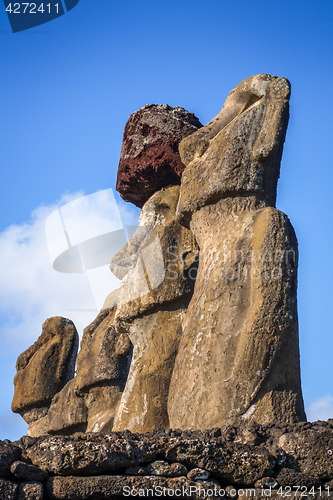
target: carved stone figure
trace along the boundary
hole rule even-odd
[[[46,320],[43,325],[42,333],[36,342],[19,356],[16,366],[17,372],[14,380],[15,390],[12,406],[13,411],[21,414],[25,421],[31,425],[35,425],[46,415],[52,399],[74,376],[75,370],[75,363],[78,347],[79,338],[75,327],[72,321],[61,317],[54,317]]]
[[[157,191],[146,203],[142,209],[140,217],[140,226],[128,246],[113,259],[111,267],[115,274],[121,269],[128,271],[118,289],[118,305],[115,317],[116,329],[119,335],[126,333],[134,346],[133,356],[127,381],[115,418],[113,430],[128,429],[134,432],[144,432],[159,428],[169,428],[167,404],[169,386],[179,342],[182,336],[182,326],[186,310],[193,291],[193,275],[196,271],[198,253],[196,243],[190,231],[179,224],[176,218],[176,209],[179,192],[178,185]]]
[[[231,91],[219,115],[203,127],[194,115],[178,107],[148,105],[132,115],[125,129],[117,186],[123,198],[141,207],[140,224],[125,247],[113,259],[109,268],[121,281],[119,289],[107,297],[103,308],[93,323],[85,329],[77,362],[77,374],[74,378],[74,366],[77,348],[77,335],[74,325],[68,320],[57,318],[46,320],[41,338],[18,359],[13,410],[20,413],[30,425],[29,435],[126,430],[144,432],[160,428],[207,429],[252,421],[264,423],[276,420],[292,423],[305,420],[300,378],[297,306],[297,274],[298,252],[296,236],[287,216],[275,208],[277,182],[289,113],[290,84],[286,79],[264,74],[246,79]]]
[[[87,409],[87,432],[96,431],[112,431],[114,416],[125,386],[132,357],[133,347],[127,335],[123,333],[118,334],[115,329],[114,323],[116,311],[116,306],[109,309],[103,309],[92,324],[85,328],[77,361],[77,375],[75,379],[75,390],[77,395],[84,398]],[[111,297],[116,298],[114,292]]]
[[[182,179],[177,214],[180,221],[190,227],[196,238],[200,249],[200,262],[193,296],[189,305],[169,390],[168,411],[171,427],[201,429],[249,421],[266,422],[277,420],[292,422],[305,419],[300,380],[297,306],[296,302],[298,250],[296,237],[288,218],[274,207],[282,150],[288,119],[289,81],[268,75],[258,75],[242,82],[230,93],[220,114],[206,126],[182,141],[180,148],[181,157],[186,166]]]

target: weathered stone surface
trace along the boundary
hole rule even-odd
[[[18,485],[9,481],[0,478],[0,498],[5,500],[13,500],[17,499],[17,495]]]
[[[60,475],[70,475],[74,474],[79,475],[101,473],[106,470],[111,471],[132,466],[136,466],[155,458],[156,454],[154,447],[137,439],[118,438],[116,433],[112,435],[84,434],[81,438],[73,439],[64,436],[44,437],[39,439],[37,443],[25,451],[27,457],[33,464],[50,473]]]
[[[183,336],[181,340],[170,385],[168,407],[170,426],[176,428],[207,428],[250,421],[265,422],[276,420],[291,422],[305,419],[300,383],[297,310],[296,298],[297,278],[297,241],[292,227],[287,217],[276,209],[269,207],[264,208],[252,197],[222,199],[215,204],[204,207],[193,215],[191,228],[197,239],[200,249],[200,262],[193,296],[189,305],[183,328]]]
[[[22,450],[30,446],[31,446],[37,442],[37,440],[36,438],[25,435],[18,440],[12,443],[10,443]]]
[[[49,426],[49,422],[47,414],[45,417],[41,418],[38,420],[31,423],[30,424],[28,428],[27,436],[32,437],[37,437],[41,436],[46,435],[48,434]]]
[[[274,489],[279,487],[279,483],[272,477],[264,477],[255,482],[254,486],[255,486],[256,489],[265,489],[267,488]]]
[[[249,485],[253,484],[262,477],[272,475],[276,463],[274,458],[265,450],[261,450],[250,446],[228,443],[218,440],[188,439],[182,438],[169,443],[165,454],[167,460],[178,461],[189,467],[199,467],[208,471],[217,478],[227,482],[229,481],[237,485]]]
[[[132,360],[125,388],[115,417],[113,430],[129,429],[134,432],[144,432],[169,427],[167,408],[168,389],[179,342],[182,332],[182,325],[186,309],[193,290],[194,281],[191,273],[196,272],[198,251],[196,243],[190,231],[180,226],[176,219],[175,211],[180,187],[174,186],[162,190],[152,196],[142,209],[140,219],[140,226],[127,246],[112,261],[111,268],[118,276],[123,278],[118,290],[118,305],[115,318],[116,328],[119,334],[123,332],[128,335],[134,347]]]
[[[194,481],[203,480],[207,480],[210,475],[210,472],[206,470],[199,468],[194,468],[187,474],[187,478]]]
[[[86,432],[111,432],[113,428],[114,417],[117,410],[122,393],[122,387],[117,384],[111,384],[109,385],[102,385],[89,388],[89,390],[84,396],[88,411],[88,419]]]
[[[271,423],[261,425],[249,424],[238,427],[232,426],[203,431],[176,430],[160,431],[144,434],[133,434],[127,431],[104,434],[95,433],[78,435],[74,437],[46,437],[35,439],[25,437],[16,443],[22,448],[22,460],[31,460],[34,464],[59,477],[48,477],[45,498],[79,499],[86,498],[116,498],[128,490],[120,490],[125,486],[144,489],[150,485],[166,485],[170,488],[177,484],[195,484],[203,488],[224,488],[214,497],[239,498],[271,498],[275,500],[294,497],[300,500],[304,497],[304,488],[314,488],[309,497],[317,499],[328,498],[326,487],[331,488],[332,471],[326,467],[324,487],[316,474],[301,471],[307,454],[315,441],[319,443],[307,466],[314,464],[313,471],[320,470],[326,454],[331,448],[330,438],[333,434],[333,421],[301,424]],[[185,473],[187,467],[190,471],[187,477],[169,479],[163,476],[173,473]],[[257,444],[249,446],[240,442],[251,434],[255,435]],[[268,451],[274,447],[280,450],[275,459]],[[278,448],[278,443],[288,448],[288,452]],[[314,469],[318,458],[320,468]],[[210,473],[209,480],[202,479]],[[142,492],[135,496],[144,496]]]
[[[193,212],[199,210],[202,206],[213,203],[228,196],[241,196],[245,193],[257,195],[269,205],[274,206],[276,197],[276,186],[279,175],[280,163],[289,114],[290,85],[288,80],[270,75],[262,74],[245,79],[231,91],[220,113],[204,127],[182,141],[179,147],[181,158],[186,167],[182,177],[179,205],[177,210],[179,219],[188,225]]]
[[[0,477],[11,477],[10,466],[16,461],[20,459],[21,455],[21,449],[17,446],[9,442],[0,441]]]
[[[295,422],[306,419],[301,390],[300,379],[296,293],[297,287],[297,241],[292,227],[287,217],[274,208],[281,156],[288,118],[289,83],[286,79],[265,75],[257,75],[242,82],[230,93],[220,114],[206,126],[182,141],[180,148],[181,157],[186,165],[182,178],[177,212],[179,220],[190,227],[200,247],[200,262],[194,291],[183,326],[183,332],[169,389],[168,412],[171,427],[188,428],[206,428],[249,421],[266,422],[273,420]]]
[[[112,260],[110,269],[122,281],[118,290],[107,297],[103,309],[94,322],[85,330],[78,359],[77,376],[73,379],[74,353],[69,362],[71,375],[60,383],[54,375],[61,356],[55,320],[69,322],[61,318],[50,319],[40,339],[19,358],[13,409],[21,413],[29,424],[29,436],[39,436],[46,433],[105,432],[128,430],[142,432],[172,428],[187,429],[189,441],[199,439],[199,450],[213,438],[219,440],[220,452],[214,445],[190,463],[191,467],[204,467],[217,477],[242,485],[256,480],[241,468],[254,464],[259,478],[273,473],[270,460],[275,460],[279,468],[289,467],[303,473],[307,463],[301,452],[297,457],[281,448],[278,439],[291,432],[288,423],[305,420],[300,381],[296,293],[297,285],[297,241],[289,219],[275,208],[276,187],[288,117],[289,81],[269,75],[257,75],[241,82],[229,95],[220,114],[202,129],[196,118],[181,108],[147,105],[132,116],[126,126],[118,176],[118,188],[124,198],[142,206],[140,224],[130,241]],[[148,453],[170,461],[177,460],[172,451],[176,445],[182,446],[187,435],[170,430],[175,440],[170,448],[163,440]],[[96,470],[102,473],[110,460],[108,446],[94,443],[86,451],[91,458],[98,447],[102,458]],[[253,422],[268,423],[279,419],[287,424],[275,427],[275,436],[267,442],[268,431]],[[114,467],[139,466],[143,461],[128,457],[131,441],[123,462],[119,459]],[[66,457],[66,465],[57,465],[62,474],[71,474],[76,459]],[[319,459],[323,481],[329,478],[330,468]],[[212,429],[194,438],[188,429]],[[91,465],[81,465],[79,474],[85,474]],[[179,147],[183,165],[177,152],[177,144],[184,137]],[[227,450],[228,459],[218,454]],[[235,431],[234,424],[241,425],[243,429]],[[252,427],[243,428],[248,421],[253,423]],[[231,435],[233,445],[225,445]],[[257,451],[266,442],[266,450]],[[313,427],[312,432],[325,432]]]
[[[43,500],[43,486],[41,483],[37,482],[25,482],[19,484],[18,491],[17,500]]]
[[[85,327],[77,362],[77,375],[75,379],[75,390],[79,395],[83,396],[87,410],[87,432],[111,431],[115,413],[125,386],[132,356],[133,347],[127,333],[118,333],[115,328],[114,323],[116,308],[111,309],[103,309],[91,325]]]
[[[84,500],[89,499],[100,500],[112,498],[133,498],[137,497],[162,498],[171,498],[173,497],[183,499],[189,498],[196,499],[203,498],[203,490],[216,490],[216,494],[218,498],[225,498],[221,486],[212,482],[204,482],[196,483],[183,477],[179,478],[147,477],[111,476],[105,475],[96,477],[61,477],[49,478],[46,485],[47,498],[51,500]]]
[[[131,344],[129,338],[124,334],[117,334],[114,325],[114,321],[116,308],[101,311],[97,317],[84,331],[77,360],[76,391],[82,394],[88,388],[98,384],[113,380],[121,389],[125,385],[129,367],[131,354]]]
[[[181,140],[202,126],[198,119],[191,113],[180,107],[172,107],[165,105],[148,104],[131,115],[125,127],[118,171],[116,188],[125,201],[129,201],[140,207],[157,191],[166,186],[180,184],[180,177],[185,167],[181,161],[178,151],[178,145]]]
[[[290,469],[285,468],[280,471],[276,477],[276,481],[282,486],[300,486],[305,487],[309,489],[313,486],[317,488],[324,485],[321,480],[315,477],[295,471],[296,470]]]
[[[21,417],[22,416],[26,422],[32,425],[36,422],[41,420],[46,416],[48,411],[48,407],[38,407],[36,408],[32,408],[26,411],[24,410],[23,409]]]
[[[126,469],[125,473],[126,475],[139,476],[144,476],[149,475],[148,470],[146,467],[140,466],[136,466],[134,467],[130,467]]]
[[[134,346],[133,357],[127,382],[115,417],[113,431],[128,429],[134,432],[147,432],[159,428],[169,428],[169,423],[167,409],[167,401],[169,385],[179,342],[182,332],[183,313],[189,302],[185,301],[181,304],[177,304],[177,308],[153,311],[145,316],[133,319],[127,330],[129,336]]]
[[[310,429],[303,432],[292,432],[284,434],[279,438],[279,446],[289,455],[295,459],[290,461],[290,467],[298,469],[301,473],[320,478],[324,482],[333,478],[333,435],[331,430],[318,430]]]
[[[157,456],[162,458],[169,464],[157,463],[148,466],[149,474],[154,470],[164,474],[185,474],[185,468],[200,468],[210,472],[211,476],[224,481],[239,485],[245,485],[254,484],[258,479],[272,475],[277,461],[263,448],[232,443],[219,438],[212,439],[201,435],[189,434],[188,436],[170,437],[162,433],[154,433],[150,435],[134,434],[123,432],[106,435],[96,434],[82,435],[76,438],[60,437],[48,437],[40,438],[25,450],[25,457],[35,465],[51,474],[60,475],[85,475],[98,474],[108,471],[117,471],[126,468],[154,462]]]
[[[87,410],[84,398],[82,397],[78,397],[75,393],[75,385],[76,379],[71,379],[61,391],[56,394],[52,400],[47,416],[47,427],[48,433],[59,434],[67,433],[71,434],[75,432],[85,432],[87,421]]]
[[[42,333],[35,343],[19,356],[16,367],[17,373],[14,380],[15,392],[12,404],[12,410],[22,415],[28,423],[43,417],[54,395],[61,390],[74,375],[75,363],[78,347],[78,334],[72,321],[61,317],[54,317],[46,320],[43,325]],[[30,411],[39,408],[40,412]]]
[[[150,475],[168,477],[175,477],[186,476],[188,472],[186,467],[184,465],[177,463],[170,464],[162,460],[152,462],[152,463],[148,465],[147,469]]]
[[[31,481],[36,481],[40,482],[44,481],[47,477],[47,473],[35,466],[21,461],[17,461],[12,464],[10,469],[13,475],[20,480]]]

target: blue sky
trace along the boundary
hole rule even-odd
[[[60,273],[53,282],[41,264],[48,265],[45,250],[44,220],[53,209],[77,196],[115,187],[116,176],[124,126],[130,114],[148,103],[179,105],[195,113],[204,125],[219,112],[228,93],[243,79],[258,73],[267,73],[287,77],[292,84],[291,113],[279,180],[277,207],[288,215],[296,230],[300,252],[299,275],[299,312],[302,378],[305,403],[311,418],[333,417],[333,396],[331,358],[333,335],[329,312],[332,306],[333,273],[331,264],[332,232],[331,188],[333,179],[331,147],[332,140],[333,6],[331,1],[259,0],[233,2],[222,0],[191,1],[183,0],[138,1],[80,0],[79,4],[65,15],[43,26],[12,34],[4,7],[0,5],[1,97],[0,125],[1,129],[0,264],[0,325],[1,329],[0,376],[0,439],[15,439],[27,431],[22,418],[10,412],[16,357],[41,334],[41,325],[46,317],[59,314],[72,299],[78,284],[71,276],[64,286]],[[135,220],[138,211],[124,208],[128,220]],[[91,300],[88,293],[76,296],[76,302]],[[92,317],[78,318],[79,327],[90,322]]]

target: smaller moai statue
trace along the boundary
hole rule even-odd
[[[198,248],[190,230],[180,225],[175,216],[179,193],[179,186],[172,186],[158,191],[150,197],[141,210],[140,225],[128,244],[111,262],[111,268],[116,275],[123,276],[117,295],[118,304],[115,316],[115,327],[118,335],[127,334],[133,345],[133,355],[127,380],[114,420],[113,431],[128,429],[134,432],[145,432],[160,428],[166,428],[170,426],[167,410],[168,391],[180,339],[182,338],[182,327],[189,301],[192,296],[198,258]]]

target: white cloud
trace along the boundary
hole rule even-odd
[[[53,269],[48,250],[45,231],[45,220],[49,215],[60,207],[84,195],[83,191],[72,194],[66,194],[51,206],[40,206],[33,211],[30,221],[20,225],[11,225],[0,233],[0,260],[1,264],[0,283],[0,323],[1,327],[0,338],[1,345],[0,384],[0,399],[3,407],[9,409],[11,404],[13,375],[17,356],[30,346],[40,335],[43,322],[50,316],[64,316],[74,321],[79,333],[96,317],[97,311],[95,299],[99,294],[93,291],[86,273],[60,273]],[[105,211],[103,211],[103,203],[96,204],[94,213],[89,214],[89,226],[99,228],[105,219]],[[121,204],[121,212],[124,224],[135,225],[137,218],[136,210]],[[8,418],[0,416],[0,440],[6,437],[3,423]],[[109,286],[116,287],[118,282],[111,280]],[[106,294],[113,290],[105,290]],[[100,196],[106,198],[104,193]]]
[[[311,403],[308,407],[306,412],[308,420],[311,421],[322,420],[326,420],[333,417],[333,396],[328,394],[324,396],[317,399]]]
[[[80,192],[72,195],[64,195],[55,205],[46,207],[42,206],[33,211],[31,221],[20,225],[12,225],[0,234],[0,259],[2,270],[0,277],[0,311],[4,325],[1,336],[8,347],[19,344],[21,350],[34,342],[41,332],[41,325],[47,317],[60,315],[69,317],[68,309],[78,308],[93,309],[95,305],[87,279],[84,274],[67,274],[59,273],[53,269],[48,252],[45,233],[45,220],[50,213],[60,206],[84,194]],[[93,318],[93,313],[88,317],[76,316],[77,328],[81,330],[86,322]]]

